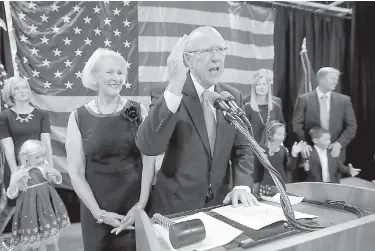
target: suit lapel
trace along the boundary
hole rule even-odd
[[[214,153],[214,160],[219,156],[222,147],[225,146],[229,139],[231,134],[230,133],[232,127],[225,119],[222,111],[218,109],[216,109],[217,127],[216,133],[216,137]],[[215,92],[219,93],[223,90],[220,84],[217,84],[215,87]]]
[[[317,118],[319,122],[320,125],[320,110],[318,96],[316,90],[312,92],[309,98],[316,116],[317,116]]]
[[[314,168],[315,166],[317,167],[313,169],[316,171],[316,174],[320,181],[323,181],[322,176],[322,165],[318,154],[314,146],[313,149],[310,154],[311,154],[310,161],[314,162]],[[310,171],[312,171],[311,169]]]
[[[331,92],[330,107],[330,111],[329,124],[329,128],[331,132],[331,128],[335,128],[333,127],[335,120],[334,118],[336,117],[335,114],[337,114],[338,105],[337,102],[336,94],[333,92]]]
[[[183,96],[182,101],[185,105],[193,123],[209,155],[211,156],[211,154],[206,126],[206,125],[203,113],[203,109],[191,78],[189,71],[187,74],[187,79],[182,92]]]

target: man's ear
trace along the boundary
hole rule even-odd
[[[192,58],[190,54],[189,53],[185,53],[183,54],[184,60],[184,62],[187,67],[191,68],[192,66]]]

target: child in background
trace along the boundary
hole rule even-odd
[[[298,155],[301,151],[303,146],[305,143],[301,141],[298,144],[295,142],[292,148],[292,156],[289,155],[289,151],[283,144],[286,134],[285,125],[277,121],[274,120],[267,123],[265,127],[263,137],[259,145],[264,149],[269,161],[275,169],[279,172],[285,183],[289,183],[287,172],[289,170],[291,171],[296,165]],[[253,178],[254,182],[253,189],[253,193],[257,195],[260,193],[260,195],[272,196],[272,188],[275,184],[269,172],[263,166],[256,156],[254,162],[254,169]]]
[[[307,174],[307,182],[323,182],[340,183],[341,173],[348,174],[353,177],[358,175],[361,169],[355,169],[350,163],[349,166],[345,166],[339,158],[335,158],[328,154],[327,150],[331,143],[331,137],[329,131],[325,129],[318,127],[314,127],[309,132],[314,145],[307,160],[305,160],[304,168]]]
[[[22,250],[54,251],[59,250],[57,243],[59,232],[64,228],[70,225],[70,222],[66,208],[54,187],[50,185],[51,181],[59,185],[62,181],[62,175],[55,169],[50,167],[46,159],[46,149],[43,143],[37,140],[27,140],[21,147],[20,152],[20,156],[21,165],[17,171],[11,175],[10,185],[7,190],[7,196],[12,199],[17,197],[16,206],[12,226],[12,236],[10,242],[10,248],[19,248]]]

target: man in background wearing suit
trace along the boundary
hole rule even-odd
[[[316,75],[318,86],[314,91],[300,95],[297,99],[293,115],[292,123],[293,131],[298,136],[298,141],[303,140],[307,141],[311,145],[307,145],[303,152],[307,157],[310,154],[312,142],[308,132],[314,127],[322,127],[330,132],[332,142],[329,147],[330,152],[333,158],[340,157],[341,161],[345,161],[345,148],[356,135],[357,125],[355,114],[350,97],[333,91],[338,83],[340,73],[337,69],[330,67],[324,67],[319,70]]]
[[[148,155],[157,155],[165,153],[161,168],[157,175],[157,180],[151,196],[151,213],[171,214],[210,206],[230,202],[235,206],[240,200],[245,206],[259,204],[251,192],[253,164],[251,160],[253,153],[248,141],[234,128],[224,120],[223,112],[215,109],[206,99],[207,92],[214,92],[228,91],[234,96],[237,104],[242,107],[242,97],[240,91],[220,83],[220,78],[224,70],[224,63],[226,46],[223,38],[215,28],[205,26],[195,29],[189,36],[184,35],[173,49],[168,59],[168,66],[169,82],[167,88],[153,104],[148,116],[138,129],[136,143],[141,152]],[[228,161],[232,161],[235,187],[231,192],[225,180],[229,166]],[[188,73],[183,62],[184,59],[189,69]]]

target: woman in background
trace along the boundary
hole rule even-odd
[[[282,109],[282,104],[281,99],[272,95],[273,76],[273,72],[265,69],[261,69],[255,72],[251,85],[250,97],[250,101],[245,104],[245,112],[247,117],[251,122],[255,140],[259,143],[262,137],[263,132],[266,124],[271,121],[274,120],[280,121],[281,123],[285,123],[283,114]]]

